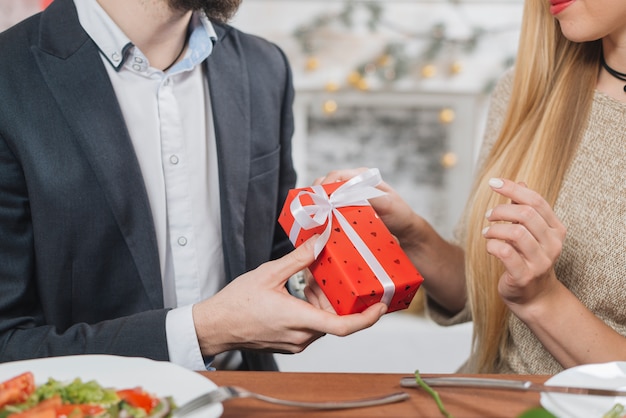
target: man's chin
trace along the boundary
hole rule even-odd
[[[170,7],[175,10],[190,11],[188,10],[198,11],[200,10],[205,12],[210,19],[221,22],[226,22],[231,19],[238,9],[241,2],[241,0],[169,0]]]

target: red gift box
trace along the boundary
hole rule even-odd
[[[382,301],[388,305],[388,313],[407,308],[424,280],[366,199],[385,194],[373,186],[381,182],[378,170],[372,169],[348,181],[290,190],[278,221],[296,247],[315,234],[320,234],[316,246],[316,259],[310,267],[310,271],[338,314],[342,315],[361,312],[373,304]]]

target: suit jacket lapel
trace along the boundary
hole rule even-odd
[[[245,206],[248,187],[250,152],[250,96],[248,74],[245,61],[234,37],[229,35],[229,30],[215,24],[218,40],[211,55],[207,61],[209,80],[209,87],[216,135],[220,181],[221,211],[223,230],[223,239],[226,262],[226,273],[229,280],[242,273],[245,265],[244,228]]]
[[[163,307],[163,302],[156,236],[148,200],[141,173],[125,123],[111,84],[96,47],[80,26],[72,0],[55,0],[44,12],[42,19],[42,35],[38,48],[33,48],[36,59],[51,91],[65,115],[101,184],[120,228],[132,253],[142,281],[154,308]]]

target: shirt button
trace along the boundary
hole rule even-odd
[[[177,243],[181,246],[186,246],[187,242],[187,239],[184,237],[179,237]]]
[[[116,52],[114,53],[113,53],[111,57],[114,62],[119,62],[121,58],[119,54]]]
[[[140,71],[141,69],[141,65],[137,64],[133,64],[132,68],[136,71]]]
[[[171,155],[170,158],[170,163],[174,165],[178,164],[179,163],[179,159],[177,155]]]
[[[143,59],[140,57],[134,57],[134,60],[135,62],[140,64],[143,63]]]

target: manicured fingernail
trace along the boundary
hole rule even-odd
[[[488,218],[492,215],[493,209],[490,209],[486,211],[485,216],[487,218]]]
[[[497,189],[502,188],[504,184],[504,182],[502,179],[496,178],[491,178],[488,183],[489,183],[490,186]]]
[[[481,231],[482,235],[485,235],[489,229],[489,227],[486,227]]]

